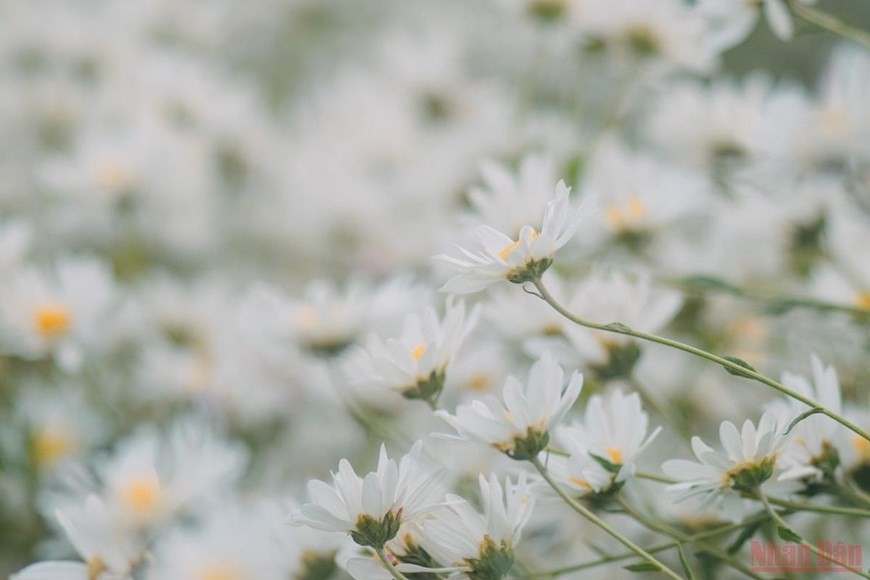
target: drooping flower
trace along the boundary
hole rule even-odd
[[[456,430],[460,438],[485,443],[518,460],[533,459],[548,445],[550,428],[560,421],[578,398],[583,384],[583,376],[576,371],[571,375],[566,388],[563,381],[564,372],[549,353],[545,354],[532,365],[527,382],[523,384],[513,376],[508,377],[503,390],[503,401],[492,395],[458,406],[455,416],[442,410],[435,413]]]

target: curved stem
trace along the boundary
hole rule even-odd
[[[795,13],[805,20],[826,30],[831,33],[842,37],[864,46],[866,48],[870,48],[870,34],[863,30],[854,27],[831,15],[809,6],[798,0],[792,0],[791,7]]]
[[[530,460],[544,479],[557,494],[575,511],[594,524],[602,529],[628,548],[634,553],[656,567],[659,571],[673,579],[679,580],[682,578],[664,564],[642,548],[638,546],[570,496],[554,481],[539,459],[536,457]]]
[[[843,506],[833,506],[791,501],[772,497],[766,498],[774,505],[787,508],[792,511],[802,511],[838,515],[870,518],[870,510]],[[674,484],[679,481],[662,475],[646,472],[636,472],[635,476],[639,478],[664,484]]]
[[[770,503],[780,507],[784,507],[794,511],[802,511],[829,514],[870,518],[870,510],[855,508],[836,506],[830,506],[797,502],[790,501],[776,498],[768,497]]]
[[[804,546],[817,556],[833,563],[864,578],[870,579],[870,575],[857,568],[852,567],[845,563],[837,559],[832,555],[820,550],[804,539],[800,538],[800,544]],[[759,487],[756,491],[756,495],[772,518],[780,528],[791,531],[788,525],[776,511],[770,501]]]
[[[726,552],[699,539],[694,539],[689,535],[652,520],[642,513],[631,506],[620,496],[617,501],[627,514],[645,527],[651,530],[671,537],[679,542],[690,543],[694,545],[701,550],[713,556],[726,564],[748,576],[757,580],[763,580],[762,577],[756,574],[745,565],[737,560]]]
[[[836,421],[870,442],[870,434],[838,414],[772,379],[738,363],[693,346],[660,336],[632,329],[621,323],[600,324],[573,315],[554,299],[540,279],[533,282],[539,293],[541,298],[564,317],[581,326],[596,330],[629,336],[677,349],[718,364],[736,375],[751,379],[766,385],[783,394],[801,402]]]
[[[533,573],[528,575],[529,578],[538,578],[555,577],[572,572],[595,567],[609,563],[625,560],[635,556],[634,552],[628,551],[623,553],[603,557],[597,560],[581,563],[552,570]],[[728,524],[693,534],[688,536],[692,542],[706,539],[729,533],[738,529],[768,521],[771,517],[765,512],[738,523]],[[650,553],[656,553],[677,547],[679,542],[669,542],[646,549]]]
[[[395,580],[408,580],[407,577],[397,570],[390,560],[385,551],[384,548],[379,548],[375,550],[379,559],[387,570]]]

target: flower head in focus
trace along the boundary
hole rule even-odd
[[[583,383],[583,376],[577,372],[573,373],[565,388],[563,368],[547,352],[532,366],[525,386],[513,376],[508,377],[503,390],[503,402],[492,395],[459,406],[454,416],[442,410],[435,413],[456,430],[460,438],[485,443],[518,460],[534,459],[549,444],[549,429],[563,418],[579,396]]]
[[[442,254],[435,258],[459,271],[441,288],[442,292],[465,294],[479,292],[498,282],[507,281],[519,284],[539,279],[552,263],[556,251],[568,243],[578,228],[581,215],[578,207],[574,207],[569,197],[570,190],[561,180],[556,187],[555,198],[548,203],[545,210],[540,231],[531,225],[524,225],[515,239],[487,225],[481,225],[475,231],[480,247],[476,252],[458,246],[461,257],[453,257]]]
[[[359,545],[379,549],[396,536],[401,525],[427,514],[442,505],[440,471],[431,469],[424,465],[421,457],[422,444],[418,443],[398,463],[387,456],[385,446],[381,447],[377,470],[368,474],[364,478],[357,475],[347,459],[340,460],[338,473],[333,473],[333,485],[317,480],[309,481],[308,488],[311,503],[304,504],[294,518],[295,522],[318,530],[347,533]]]
[[[753,492],[774,476],[779,467],[777,463],[786,439],[784,435],[785,427],[773,413],[765,412],[756,427],[749,419],[744,423],[741,431],[732,422],[724,421],[720,427],[720,437],[724,452],[716,452],[698,437],[693,437],[691,446],[698,462],[678,459],[666,461],[662,467],[665,473],[681,482],[668,487],[675,495],[676,501],[699,495],[705,496],[702,508],[714,502],[721,502],[728,516],[737,521],[742,517],[744,504],[741,494]]]
[[[493,473],[489,478],[479,475],[479,482],[483,514],[479,513],[467,500],[458,496],[447,496],[447,508],[435,512],[419,524],[413,539],[405,544],[413,550],[390,555],[399,571],[406,573],[458,573],[459,577],[477,580],[499,580],[507,576],[514,563],[514,549],[534,508],[534,497],[530,492],[525,474],[521,474],[515,484],[507,477],[503,486]],[[386,579],[390,577],[377,561],[356,557],[347,563],[347,570],[358,580]]]

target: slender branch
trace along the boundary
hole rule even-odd
[[[568,311],[554,299],[541,280],[535,280],[533,283],[545,301],[558,312],[569,320],[581,326],[596,330],[629,336],[677,349],[718,364],[736,375],[751,379],[766,385],[783,394],[801,402],[812,408],[819,408],[818,412],[831,418],[870,442],[870,434],[838,414],[778,382],[752,369],[738,363],[693,346],[660,336],[632,329],[625,325],[620,323],[601,324],[578,317]]]
[[[657,568],[664,574],[671,578],[679,580],[681,577],[674,572],[663,563],[639,546],[635,544],[595,514],[567,494],[552,478],[539,459],[536,457],[530,460],[544,479],[563,500],[575,511],[594,524],[602,529],[639,556]]]
[[[799,543],[807,548],[817,556],[831,562],[864,578],[870,579],[870,575],[857,568],[852,567],[819,549],[807,541],[802,538],[798,537]],[[788,530],[792,535],[791,529],[778,513],[772,505],[760,487],[756,491],[756,495],[772,518],[781,529]]]
[[[678,480],[663,475],[647,472],[636,472],[635,476],[639,478],[665,484],[673,484],[678,483]]]
[[[689,535],[679,531],[661,523],[655,522],[639,511],[635,509],[626,502],[624,498],[620,497],[617,500],[620,506],[625,510],[626,514],[630,516],[643,526],[651,530],[671,537],[680,542],[691,543],[701,550],[715,557],[724,563],[738,570],[744,574],[757,580],[763,580],[762,577],[756,574],[745,565],[726,552],[701,540],[694,539]]]
[[[384,548],[379,548],[375,550],[379,559],[387,570],[395,580],[408,580],[408,578],[398,571],[389,559],[385,552]]]
[[[561,575],[606,564],[629,559],[636,556],[634,552],[629,551],[618,554],[611,555],[595,560],[547,571],[536,572],[528,575],[529,578],[538,578],[557,577]],[[770,519],[770,515],[765,512],[736,523],[732,523],[693,534],[688,536],[693,542],[723,535],[748,526],[755,525]],[[678,547],[678,542],[668,542],[647,548],[647,553],[657,553]]]
[[[870,510],[843,506],[833,506],[791,501],[772,497],[766,498],[773,504],[778,506],[787,508],[792,511],[800,511],[859,517],[870,518]],[[658,474],[646,472],[636,472],[635,476],[639,478],[664,484],[673,484],[678,482],[677,480]]]
[[[677,288],[685,293],[700,296],[712,293],[724,294],[741,299],[766,305],[769,311],[776,313],[781,313],[794,308],[802,308],[816,310],[822,312],[835,312],[852,316],[858,318],[865,318],[870,317],[870,310],[838,303],[828,302],[803,296],[785,295],[775,295],[748,288],[736,286],[728,282],[719,279],[706,276],[690,276],[686,278],[656,278],[660,283]]]
[[[807,21],[834,34],[864,46],[866,48],[870,48],[870,34],[863,30],[856,28],[829,14],[807,5],[799,0],[792,0],[790,4],[793,11],[802,18]]]
[[[771,497],[767,497],[770,503],[781,507],[786,507],[793,511],[801,511],[812,512],[836,515],[853,516],[857,517],[870,518],[870,510],[855,508],[836,506],[830,506],[790,501]]]

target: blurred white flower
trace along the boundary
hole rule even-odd
[[[105,325],[110,321],[116,290],[112,275],[104,263],[94,258],[71,257],[59,261],[54,269],[44,271],[25,266],[13,272],[0,285],[0,327],[3,331],[3,347],[6,351],[29,358],[40,358],[53,354],[62,368],[72,371],[81,366],[89,349],[103,348]]]
[[[640,397],[636,392],[626,395],[618,390],[606,395],[594,395],[588,401],[583,419],[556,431],[556,440],[571,456],[564,462],[556,462],[564,471],[550,467],[552,471],[570,487],[584,494],[592,492],[597,493],[604,491],[612,484],[620,484],[634,476],[636,469],[635,462],[661,431],[661,426],[649,433],[649,416],[642,410]]]
[[[356,347],[350,355],[344,369],[347,377],[356,390],[364,399],[377,405],[382,393],[399,393],[407,399],[423,400],[434,408],[442,392],[448,368],[468,335],[477,323],[480,308],[474,306],[467,317],[465,303],[448,300],[442,321],[433,308],[427,308],[421,315],[409,314],[405,319],[403,332],[400,337],[384,340],[376,335],[370,335],[365,347]]]

